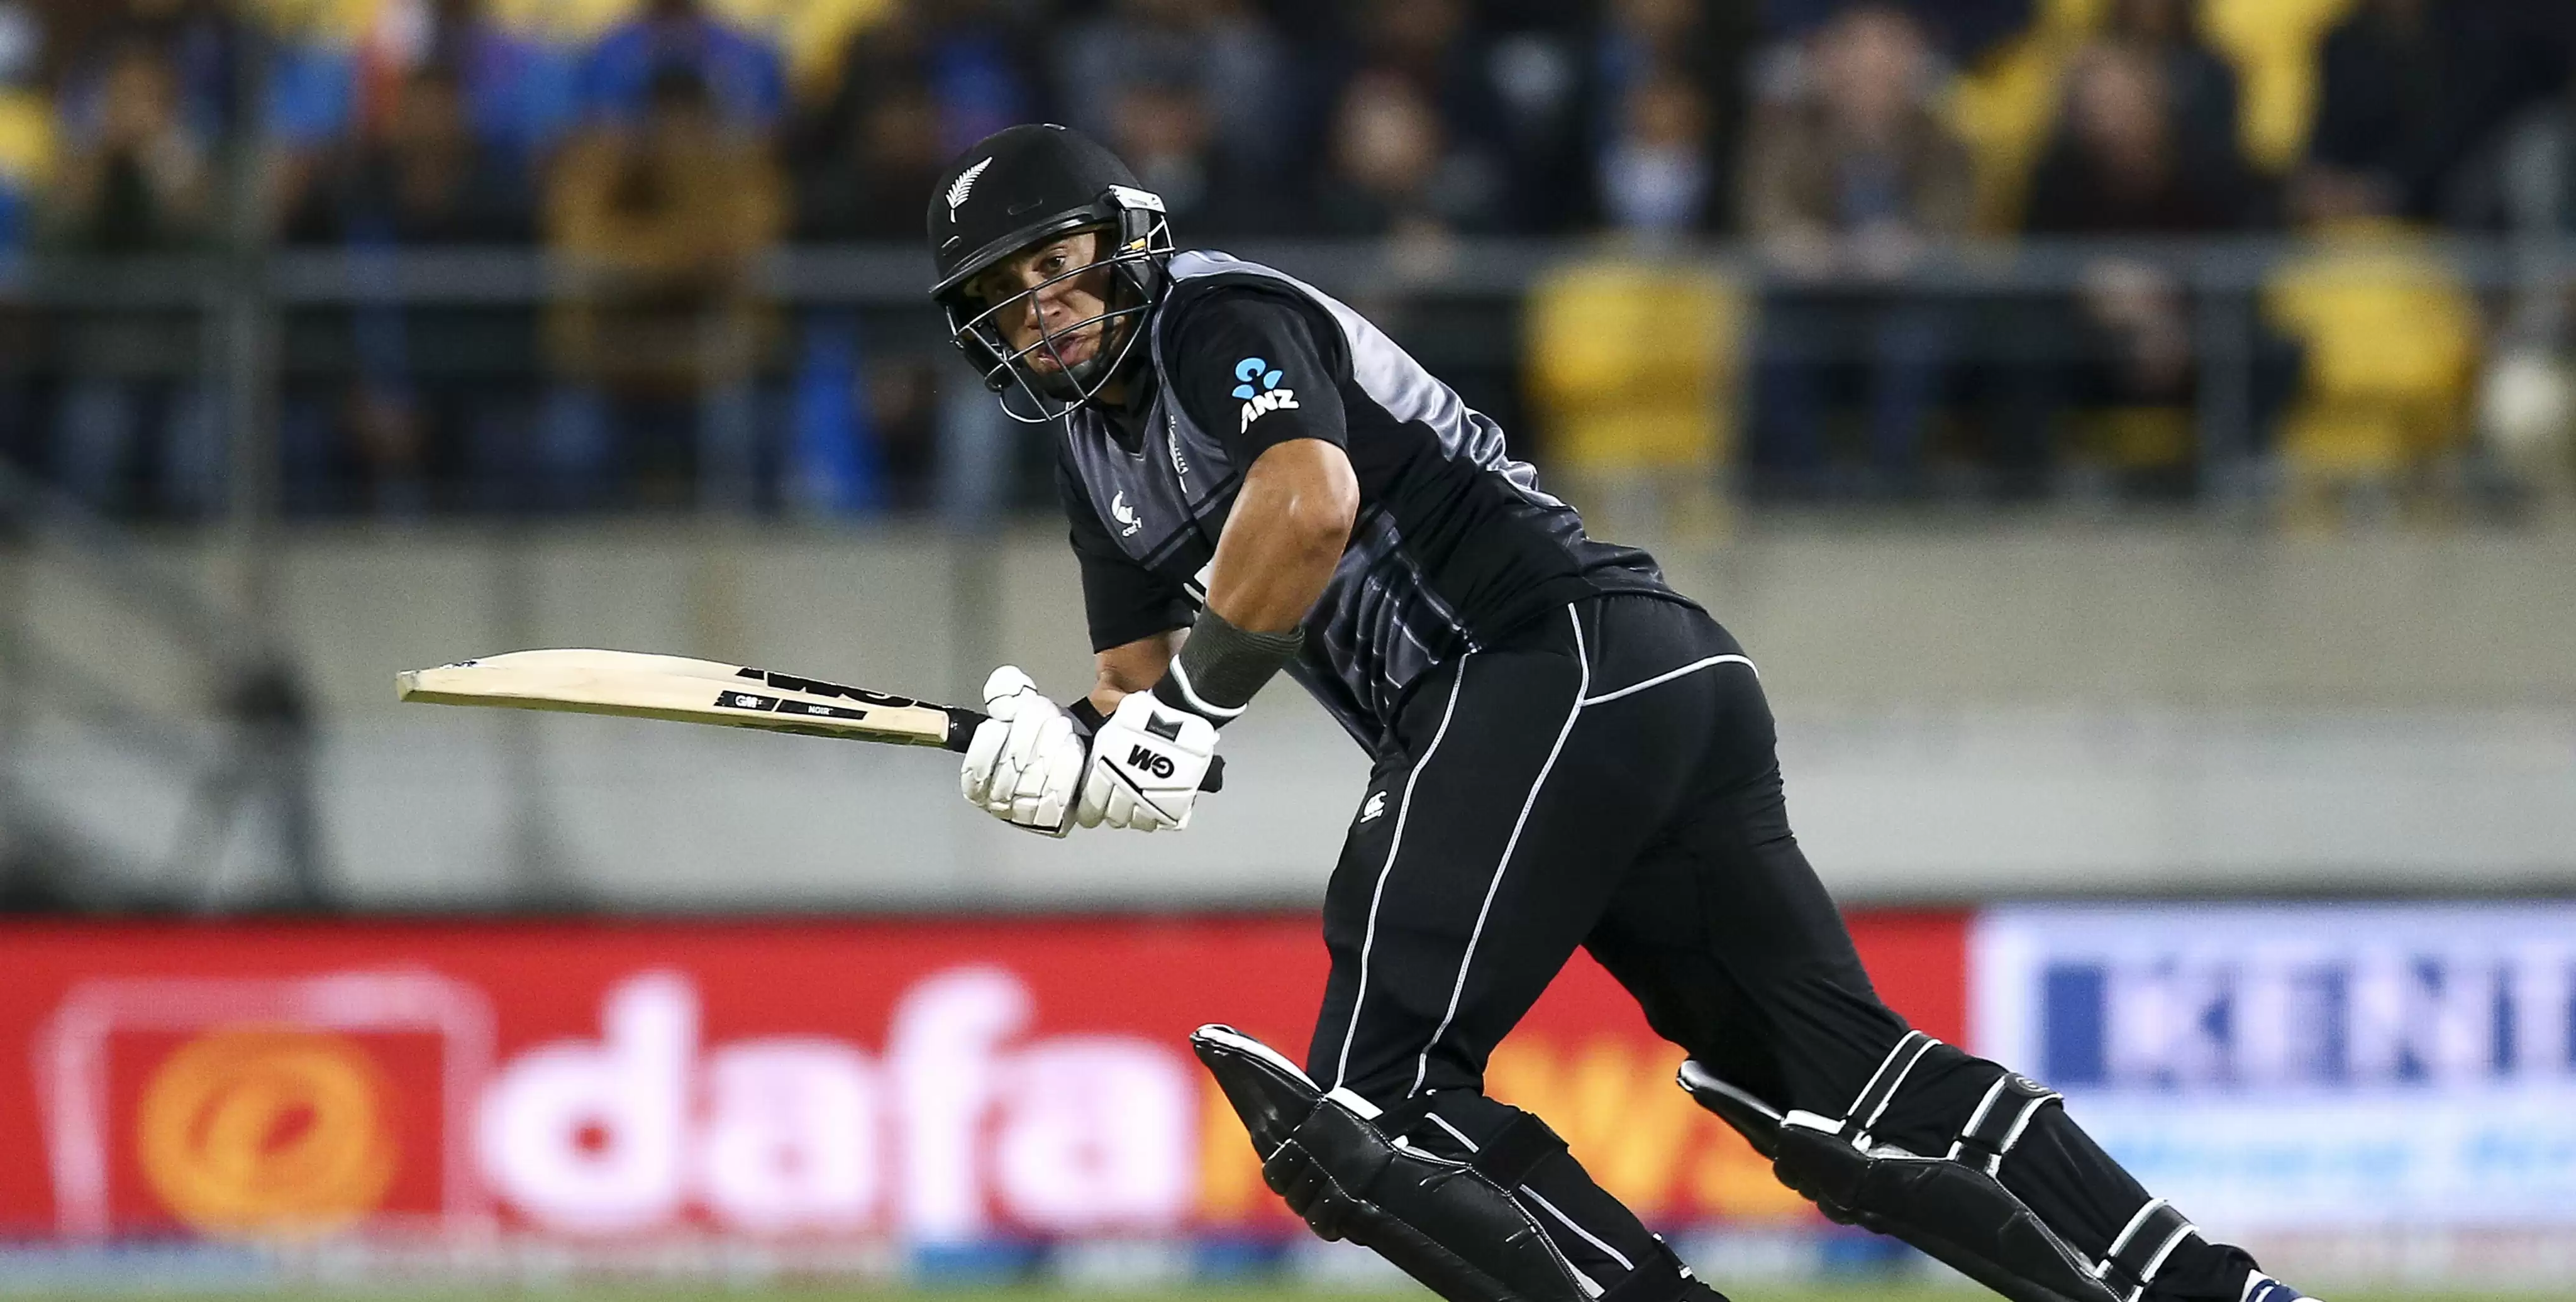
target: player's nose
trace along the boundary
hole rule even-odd
[[[1032,332],[1038,329],[1045,312],[1044,291],[1029,285],[1022,290],[1016,300],[1005,309],[1005,319],[1015,328]]]
[[[1061,324],[1068,315],[1070,310],[1064,298],[1064,293],[1061,285],[1049,285],[1030,294],[1031,308],[1031,325],[1042,321],[1051,326]]]

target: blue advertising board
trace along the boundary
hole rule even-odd
[[[2229,1234],[2312,1230],[2576,1227],[2576,903],[2483,903],[2034,905],[1987,909],[1972,924],[1969,967],[1973,1047],[2062,1089],[2071,1112],[2145,1182],[2209,1228]]]

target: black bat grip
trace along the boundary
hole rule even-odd
[[[965,753],[970,747],[972,736],[978,726],[989,720],[990,716],[967,707],[950,706],[943,707],[950,721],[944,747],[952,752]],[[1211,757],[1209,766],[1200,786],[1200,791],[1212,793],[1222,791],[1225,758],[1221,756]]]

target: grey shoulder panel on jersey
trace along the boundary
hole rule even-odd
[[[1218,252],[1194,250],[1175,255],[1169,271],[1177,285],[1216,277],[1237,277],[1280,285],[1322,308],[1337,327],[1351,368],[1353,386],[1396,423],[1419,425],[1429,429],[1446,455],[1497,473],[1530,498],[1554,507],[1556,500],[1537,489],[1534,469],[1507,456],[1503,431],[1491,419],[1467,406],[1454,390],[1431,373],[1368,319],[1327,293],[1285,272]],[[1166,318],[1158,317],[1152,357],[1159,371],[1164,365]]]
[[[1191,512],[1220,519],[1230,507],[1230,494],[1200,488],[1234,484],[1227,431],[1203,429],[1174,397],[1169,377],[1196,300],[1235,284],[1294,297],[1330,323],[1335,336],[1314,341],[1347,376],[1336,374],[1355,464],[1406,465],[1408,481],[1379,487],[1386,497],[1364,501],[1354,535],[1308,623],[1306,649],[1292,672],[1363,747],[1370,746],[1411,683],[1449,657],[1475,647],[1469,619],[1436,584],[1399,516],[1398,497],[1420,505],[1451,493],[1471,493],[1477,479],[1516,495],[1531,526],[1566,547],[1582,536],[1572,508],[1539,490],[1534,469],[1507,456],[1503,431],[1358,312],[1308,283],[1270,267],[1211,252],[1191,251],[1174,255],[1172,311],[1157,312],[1149,339],[1150,362],[1163,381],[1152,418],[1162,425],[1176,463],[1192,467],[1183,496]],[[1102,447],[1091,470],[1105,484],[1129,464]],[[1094,501],[1106,500],[1107,489],[1093,485]],[[1413,455],[1425,443],[1433,457]],[[1400,448],[1376,440],[1403,440]]]

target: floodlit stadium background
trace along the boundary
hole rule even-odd
[[[1367,1255],[1314,1242],[1279,1210],[1179,1037],[1213,1019],[1300,1047],[1324,962],[1310,917],[1366,772],[1360,752],[1284,686],[1226,735],[1232,781],[1185,836],[1026,838],[960,805],[947,756],[616,720],[395,708],[392,672],[517,647],[589,645],[701,655],[960,701],[1004,661],[1068,697],[1088,683],[1079,594],[1051,505],[1045,436],[1002,420],[941,340],[916,239],[930,179],[957,148],[1015,119],[1072,121],[1118,147],[1172,206],[1178,239],[1272,262],[1354,302],[1486,411],[1607,536],[1643,543],[1749,645],[1777,707],[1796,821],[1889,999],[1924,1027],[2041,1076],[2160,1193],[2329,1297],[2576,1290],[2576,17],[2508,0],[1404,0],[708,0],[0,0],[0,1149],[0,1291],[936,1287],[1306,1294],[1402,1287]],[[1537,1110],[1721,1287],[1759,1301],[1939,1286],[1918,1258],[1817,1219],[1668,1081],[1677,1057],[1582,958],[1494,1060],[1493,1091]]]

